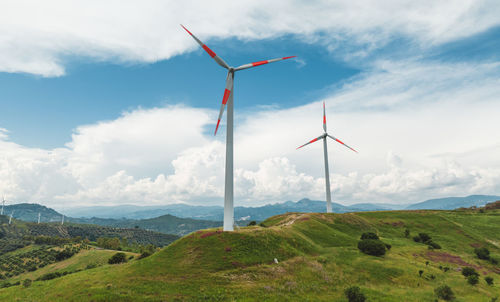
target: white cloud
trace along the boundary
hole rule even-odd
[[[373,65],[381,68],[360,75],[326,98],[329,132],[359,150],[357,154],[332,141],[328,143],[332,189],[335,201],[347,203],[362,202],[413,202],[439,196],[500,193],[500,165],[497,159],[500,152],[497,117],[500,107],[499,63],[478,63],[460,64],[410,61],[396,63],[380,62]],[[124,113],[119,119],[78,127],[66,147],[50,150],[28,148],[9,141],[7,130],[0,130],[0,188],[10,200],[40,202],[50,205],[117,204],[121,203],[154,204],[177,202],[220,204],[223,196],[224,140],[223,135],[217,138],[203,131],[208,125],[212,126],[217,111],[180,106],[168,106],[163,108],[139,109]],[[235,193],[237,205],[253,205],[265,202],[295,200],[304,197],[324,199],[324,179],[322,146],[319,142],[295,151],[297,146],[321,134],[321,100],[302,106],[288,109],[270,108],[250,113],[238,112],[235,134]]]
[[[500,6],[494,1],[376,1],[262,1],[169,1],[65,1],[61,0],[45,1],[8,0],[0,2],[0,71],[11,72],[22,72],[46,76],[59,76],[64,74],[66,58],[73,56],[84,56],[100,60],[127,62],[152,62],[165,59],[198,48],[178,25],[183,22],[205,41],[215,38],[227,38],[234,37],[245,40],[270,38],[290,34],[309,42],[322,43],[330,50],[337,49],[339,45],[354,44],[357,49],[349,49],[343,54],[344,58],[365,56],[373,50],[385,45],[395,37],[400,36],[415,42],[416,47],[425,48],[475,34],[499,24]]]

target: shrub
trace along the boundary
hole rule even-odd
[[[441,246],[438,244],[430,240],[431,241],[427,241],[426,243],[428,246],[433,248],[434,249],[441,249]]]
[[[63,275],[59,272],[51,272],[53,273],[48,273],[43,275],[36,279],[37,280],[45,281],[48,280],[54,279],[62,276]]]
[[[493,285],[493,278],[489,276],[487,276],[484,278],[486,283],[489,285]]]
[[[248,226],[255,226],[257,224],[256,221],[250,221],[248,224]]]
[[[86,269],[92,269],[97,267],[98,265],[95,263],[89,263],[86,267]]]
[[[125,253],[119,252],[115,254],[108,260],[109,265],[110,264],[117,264],[127,262],[127,258]]]
[[[474,253],[475,251],[475,253],[479,259],[488,260],[490,259],[490,252],[487,248],[483,247],[481,248],[475,248]]]
[[[386,250],[385,244],[381,241],[379,240],[369,239],[365,239],[367,240],[362,240],[358,242],[358,249],[364,253],[369,255],[378,256],[382,256],[385,254]]]
[[[408,238],[410,234],[410,230],[408,229],[409,228],[405,229],[405,237]]]
[[[376,233],[370,232],[366,232],[361,235],[361,240],[371,239],[376,240],[380,239],[379,238]]]
[[[349,302],[362,302],[366,301],[366,298],[362,292],[361,294],[360,288],[357,286],[351,286],[344,291],[345,295],[347,298]]]
[[[138,259],[142,259],[147,257],[151,255],[152,255],[152,253],[148,251],[143,251],[145,252],[142,252],[140,256],[139,255]]]
[[[454,299],[454,294],[450,287],[446,285],[441,285],[434,290],[435,294],[437,295],[439,299],[443,299],[444,300],[449,301]]]
[[[478,275],[476,275],[472,274],[474,275],[469,275],[467,278],[467,282],[472,285],[474,285],[478,283],[479,281]]]
[[[424,271],[423,270],[419,270],[418,272],[420,277],[421,277]]]
[[[464,267],[462,270],[462,275],[466,277],[468,277],[472,275],[480,276],[479,275],[479,274],[474,268],[470,267]]]
[[[25,287],[26,288],[31,286],[32,282],[32,280],[30,279],[25,279],[22,284],[24,288]]]
[[[418,236],[414,236],[413,239],[415,242],[421,242],[421,238]]]
[[[495,258],[490,257],[490,259],[489,259],[492,264],[497,265],[498,264],[498,260]]]
[[[390,250],[392,247],[392,245],[385,243],[385,247],[388,249],[386,250]]]
[[[425,242],[424,243],[431,240],[431,238],[428,234],[424,233],[419,233],[419,236],[421,240],[421,242]]]

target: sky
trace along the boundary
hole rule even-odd
[[[326,103],[328,132],[359,151],[355,153],[333,141],[327,142],[333,201],[347,205],[362,202],[406,204],[432,198],[478,194],[500,194],[500,51],[500,5],[495,1],[180,1],[1,1],[0,5],[0,192],[10,203],[35,202],[57,208],[120,204],[153,205],[180,203],[203,205],[223,205],[225,141],[225,118],[217,136],[213,135],[225,84],[226,71],[215,63],[181,27],[181,23],[232,66],[295,54],[296,58],[237,72],[235,78],[235,206],[251,206],[305,198],[325,200],[325,187],[322,143],[315,143],[296,151],[297,147],[322,134],[322,103]]]

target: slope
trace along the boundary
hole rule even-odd
[[[150,257],[130,263],[114,266],[107,265],[66,276],[55,280],[34,282],[30,288],[8,288],[0,290],[0,300],[42,301],[169,301],[256,301],[345,301],[343,290],[352,285],[359,285],[370,301],[413,301],[435,301],[434,289],[441,284],[448,284],[453,290],[458,301],[489,301],[500,293],[499,266],[476,258],[473,247],[486,246],[495,258],[500,258],[500,211],[492,210],[482,213],[475,211],[395,211],[340,214],[292,213],[272,217],[259,226],[243,228],[239,232],[224,233],[217,229],[198,231],[182,238]],[[359,236],[366,231],[376,232],[384,242],[393,246],[383,258],[361,254],[356,247]],[[442,246],[442,250],[429,250],[427,246],[404,236],[405,229],[409,229],[412,235],[422,232],[427,233]],[[465,266],[473,266],[481,273],[481,279],[478,285],[469,285],[458,270]],[[486,275],[493,276],[496,285],[488,286],[483,279]],[[276,257],[280,263],[274,263]]]

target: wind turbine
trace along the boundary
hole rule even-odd
[[[225,182],[224,207],[224,216],[223,231],[233,231],[234,229],[233,187],[233,101],[234,87],[233,85],[235,72],[246,69],[270,63],[287,59],[293,58],[296,56],[292,56],[260,61],[242,65],[238,67],[230,67],[223,59],[218,56],[200,40],[181,24],[181,25],[206,52],[222,67],[228,70],[222,102],[214,135],[216,135],[226,104],[227,104],[227,119],[226,142]]]
[[[327,137],[328,137],[334,140],[348,148],[357,153],[357,151],[347,145],[338,139],[332,136],[327,133],[326,118],[325,108],[325,104],[323,101],[323,125],[324,133],[320,136],[316,138],[297,148],[297,150],[307,145],[315,142],[321,139],[323,140],[324,157],[325,171],[326,189],[327,209],[327,213],[332,213],[331,196],[330,186],[329,173],[328,163],[327,142]]]
[[[61,225],[65,224],[64,223],[64,215],[62,215]]]
[[[5,198],[3,195],[2,200],[2,206],[0,215],[3,215],[4,211],[5,202]]]
[[[14,211],[12,211],[9,219],[9,224],[10,226],[13,217]]]
[[[39,211],[38,216],[38,224],[40,224],[40,220],[41,214]]]

